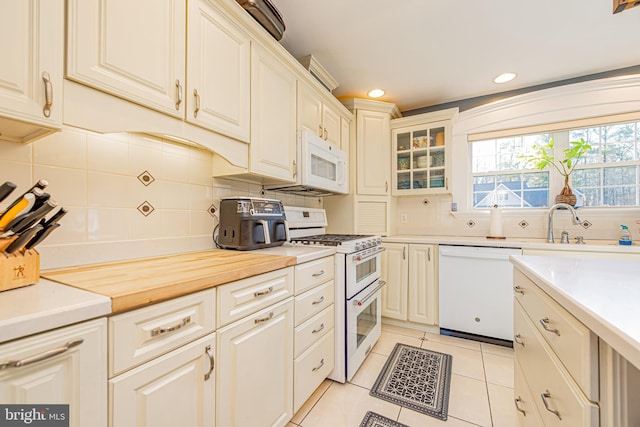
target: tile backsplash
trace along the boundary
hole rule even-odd
[[[42,269],[207,249],[213,248],[212,233],[218,219],[212,211],[218,208],[220,197],[243,195],[279,198],[286,204],[298,206],[322,207],[322,199],[274,192],[263,192],[259,184],[212,178],[212,155],[209,151],[142,135],[126,134],[100,134],[75,128],[68,128],[26,145],[0,141],[0,182],[11,181],[19,186],[0,206],[1,210],[39,179],[46,179],[50,183],[46,190],[60,204],[70,211],[61,221],[61,227],[39,246]]]

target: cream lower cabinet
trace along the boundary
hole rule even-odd
[[[437,245],[422,244],[382,243],[386,250],[382,255],[381,276],[387,283],[382,292],[382,316],[393,319],[427,325],[438,325],[438,294],[436,257]]]
[[[26,0],[24,1],[3,1],[0,5],[0,37],[4,42],[0,46],[0,55],[2,62],[0,69],[0,140],[20,142],[25,142],[62,128],[62,95],[64,44],[64,0]]]
[[[107,390],[105,386],[107,378],[106,350],[107,338],[106,319],[97,319],[10,342],[0,346],[0,401],[4,404],[68,404],[71,427],[98,426],[107,426]],[[16,366],[14,362],[24,361],[21,366]]]

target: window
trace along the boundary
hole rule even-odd
[[[553,137],[555,144],[556,158],[563,158],[562,151],[569,146],[569,142],[584,138],[593,148],[580,159],[571,176],[570,184],[577,197],[577,206],[640,206],[640,122],[619,123],[543,134],[517,136],[471,142],[473,208],[488,208],[496,204],[505,208],[536,208],[549,207],[564,184],[561,176],[552,170],[540,171],[526,168],[519,156],[528,150],[535,143],[544,143]]]

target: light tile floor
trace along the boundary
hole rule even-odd
[[[459,427],[481,426],[486,427],[512,427],[518,425],[513,400],[513,349],[387,325],[383,324],[381,337],[351,382],[344,384],[326,380],[294,416],[287,427],[357,427],[367,411],[372,411],[412,427],[446,426]],[[453,355],[451,387],[447,422],[399,406],[369,395],[370,390],[394,346],[399,342]]]

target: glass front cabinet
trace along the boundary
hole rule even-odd
[[[418,120],[417,115],[392,121],[392,143],[393,147],[392,166],[393,173],[392,180],[392,195],[405,195],[449,193],[448,186],[448,179],[450,167],[451,123],[450,119],[435,121],[407,126],[395,127],[404,123]]]

